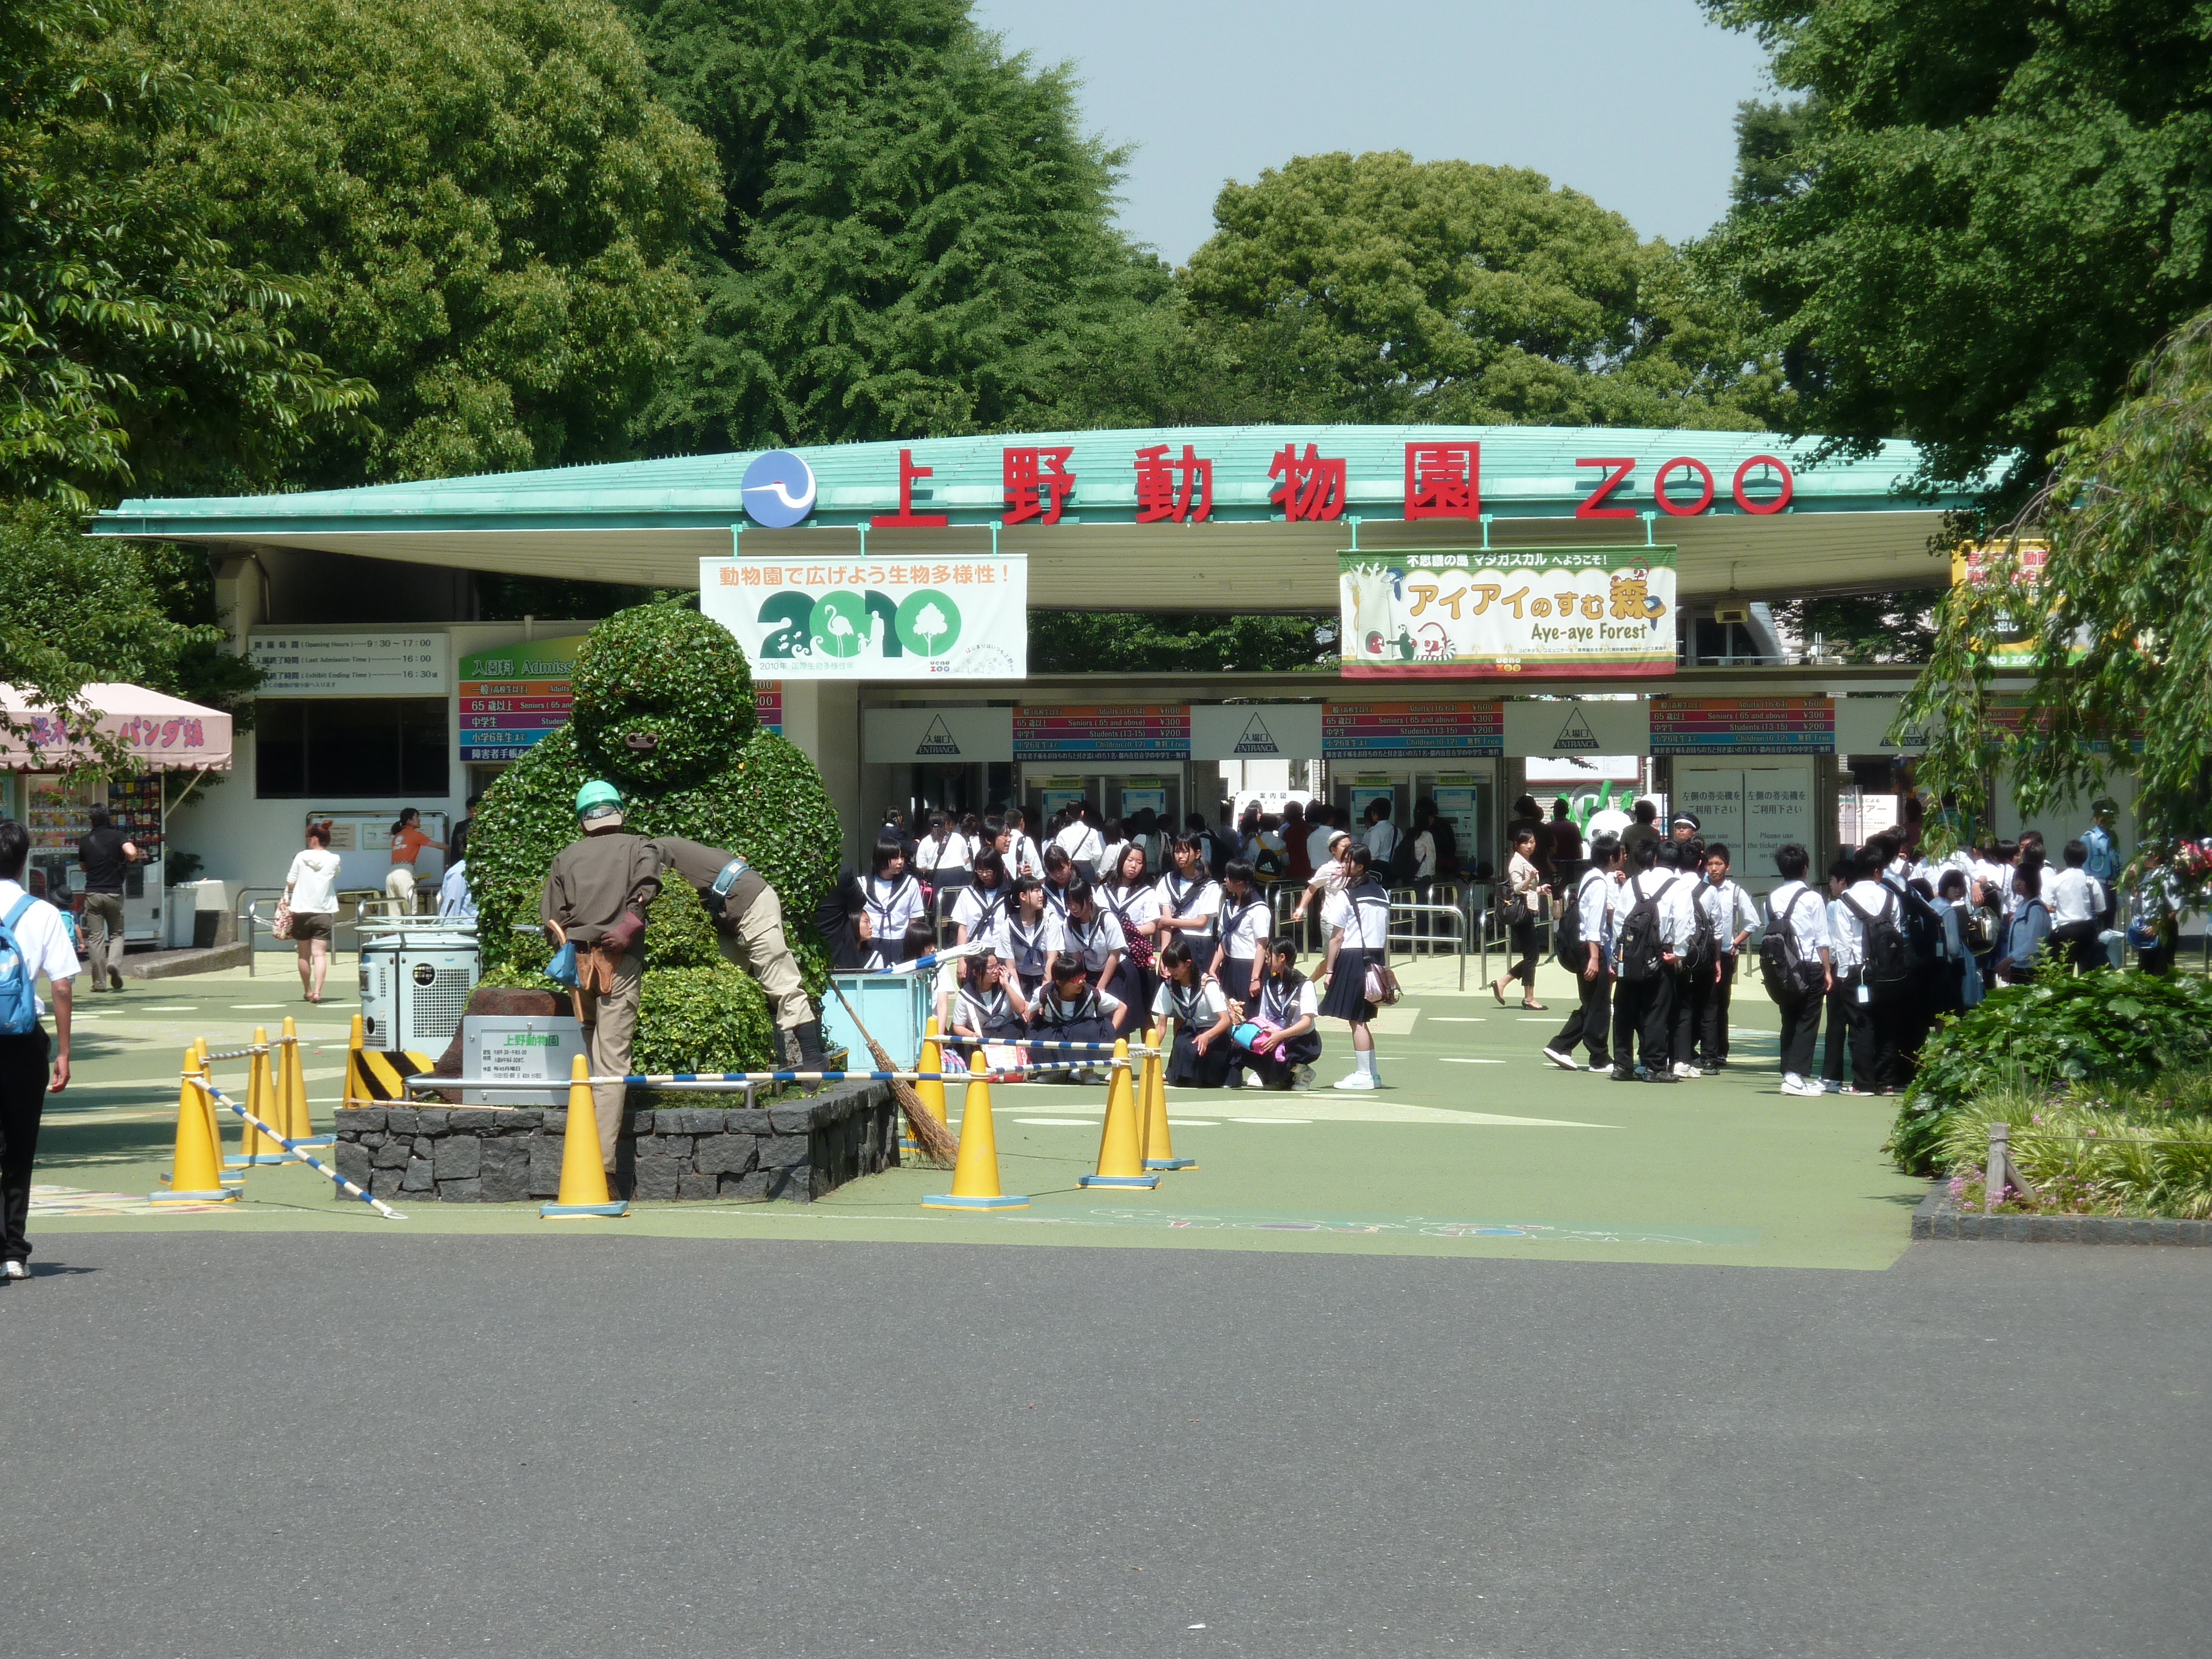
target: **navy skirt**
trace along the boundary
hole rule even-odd
[[[1320,1016],[1359,1024],[1372,1022],[1376,1012],[1376,1005],[1365,999],[1364,993],[1366,967],[1371,953],[1357,947],[1340,947],[1332,972],[1329,985],[1317,1012]]]
[[[1095,1049],[1053,1048],[1052,1042],[1103,1043],[1109,1050],[1118,1036],[1109,1018],[1071,1021],[1064,1026],[1036,1025],[1030,1029],[1025,1040],[1036,1048],[1036,1063],[1049,1065],[1089,1066],[1103,1065],[1111,1054]]]
[[[1165,1076],[1167,1084],[1182,1087],[1224,1088],[1238,1051],[1231,1035],[1225,1031],[1209,1045],[1203,1055],[1198,1052],[1194,1036],[1178,1028]]]

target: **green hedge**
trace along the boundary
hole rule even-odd
[[[1936,1173],[1949,1115],[2008,1085],[2085,1082],[2142,1083],[2165,1069],[2203,1064],[2212,1053],[2212,984],[2200,978],[2105,971],[2075,975],[2054,961],[2029,984],[1997,989],[1974,1008],[1945,1024],[1927,1041],[1914,1081],[1903,1097],[1887,1146],[1899,1168],[1913,1175]]]

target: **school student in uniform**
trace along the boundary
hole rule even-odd
[[[1887,880],[1893,857],[1878,841],[1861,849],[1856,861],[1856,878],[1841,898],[1842,923],[1860,966],[1860,977],[1853,996],[1853,1006],[1863,1011],[1871,1065],[1862,1068],[1858,1048],[1854,1044],[1853,1067],[1859,1091],[1888,1095],[1899,1092],[1900,1044],[1906,1025],[1908,988],[1878,987],[1869,981],[1868,932],[1887,910],[1891,925],[1905,927],[1905,897]]]
[[[1230,1035],[1232,1018],[1229,1002],[1218,981],[1203,971],[1191,946],[1180,939],[1166,946],[1160,957],[1162,981],[1152,1007],[1156,1021],[1172,1018],[1176,1021],[1175,1041],[1165,1073],[1165,1082],[1175,1086],[1220,1088],[1227,1085],[1237,1048]]]
[[[1065,948],[1063,923],[1046,902],[1043,883],[1037,877],[1026,875],[1014,880],[1009,908],[999,924],[999,951],[1013,970],[1025,1000],[1034,1000],[1042,991],[1052,960]]]
[[[1578,1004],[1543,1051],[1545,1059],[1564,1070],[1579,1070],[1572,1053],[1578,1042],[1588,1048],[1589,1071],[1607,1073],[1612,1067],[1609,1038],[1613,982],[1613,949],[1615,914],[1611,900],[1613,887],[1623,879],[1621,845],[1616,836],[1601,834],[1590,842],[1590,866],[1582,874],[1567,902],[1574,905],[1584,960],[1575,965]]]
[[[1097,875],[1093,878],[1094,886],[1101,883],[1115,870],[1121,850],[1128,844],[1123,820],[1117,817],[1107,817],[1099,830],[1103,845]]]
[[[1094,988],[1079,954],[1063,951],[1052,962],[1048,987],[1030,1006],[1028,1018],[1031,1045],[1039,1050],[1038,1062],[1053,1069],[1067,1068],[1073,1081],[1093,1080],[1103,1075],[1103,1058],[1096,1048],[1053,1048],[1052,1042],[1111,1044],[1120,1036],[1129,1010],[1113,994]]]
[[[864,884],[864,906],[860,924],[869,951],[867,967],[874,970],[888,968],[908,957],[908,933],[915,921],[925,919],[925,908],[919,882],[907,872],[904,850],[898,841],[887,836],[877,843],[872,857],[872,872]]]
[[[1861,964],[1856,933],[1847,932],[1841,899],[1856,877],[1856,856],[1847,854],[1836,860],[1829,869],[1826,917],[1831,946],[1832,981],[1828,999],[1826,1033],[1824,1044],[1821,1080],[1824,1093],[1871,1091],[1870,1060],[1863,1064],[1859,1056],[1869,1053],[1865,1013],[1858,998]],[[1851,1084],[1846,1086],[1846,1055],[1850,1060]]]
[[[1044,873],[1042,854],[1036,842],[1027,832],[1025,815],[1018,806],[1009,806],[1002,816],[1008,844],[1000,850],[1007,859],[1010,873],[1017,877],[1029,875],[1042,878]]]
[[[1638,843],[1630,855],[1636,871],[1613,895],[1616,988],[1613,999],[1613,1080],[1634,1082],[1639,1047],[1646,1081],[1676,1082],[1671,1048],[1674,1004],[1688,921],[1686,884],[1676,869],[1661,867],[1662,840],[1656,835]],[[1655,971],[1639,979],[1622,972],[1631,918],[1649,900],[1662,958]]]
[[[1255,1005],[1247,1010],[1249,1024],[1257,1027],[1244,1042],[1245,1027],[1233,1028],[1232,1036],[1238,1038],[1231,1085],[1281,1090],[1310,1088],[1323,1048],[1317,1028],[1319,1001],[1312,981],[1297,969],[1297,941],[1286,936],[1267,942],[1261,949],[1267,967]]]
[[[974,856],[971,883],[957,892],[951,909],[957,944],[965,944],[994,933],[1011,898],[1011,886],[1000,854],[988,848]]]
[[[1833,982],[1833,965],[1826,903],[1820,892],[1808,883],[1809,857],[1803,845],[1790,843],[1776,849],[1776,868],[1782,880],[1769,896],[1767,927],[1785,932],[1797,963],[1820,965],[1820,984],[1790,985],[1777,1001],[1781,1017],[1780,1066],[1783,1094],[1820,1097],[1826,1091],[1820,1081],[1810,1078],[1814,1042],[1819,1035],[1822,1012]]]
[[[1103,842],[1097,826],[1096,810],[1087,799],[1072,809],[1069,821],[1055,836],[1053,844],[1066,854],[1078,872],[1086,880],[1096,880],[1103,856]]]
[[[1685,814],[1676,818],[1678,835],[1660,847],[1661,867],[1674,871],[1680,879],[1669,891],[1669,901],[1677,905],[1682,943],[1674,969],[1674,981],[1669,1020],[1668,1051],[1676,1079],[1693,1079],[1702,1074],[1693,1060],[1697,1044],[1696,982],[1702,978],[1709,981],[1717,963],[1720,939],[1706,933],[1706,920],[1697,902],[1699,890],[1705,885],[1703,841],[1693,832],[1686,837],[1679,834]]]
[[[1253,866],[1243,860],[1233,860],[1224,866],[1218,941],[1210,963],[1211,972],[1220,983],[1225,995],[1249,1012],[1255,1000],[1267,967],[1265,943],[1271,931],[1267,901],[1257,887]]]
[[[1139,840],[1126,842],[1109,870],[1107,880],[1095,890],[1097,899],[1118,922],[1126,944],[1113,990],[1122,1000],[1137,1008],[1150,1008],[1158,988],[1156,922],[1161,908],[1158,895],[1147,871],[1146,853]]]
[[[1048,908],[1064,921],[1066,912],[1068,887],[1080,875],[1073,861],[1061,847],[1054,843],[1043,854],[1042,894]]]
[[[2039,953],[2052,936],[2051,913],[2041,893],[2040,872],[2037,867],[2025,865],[2015,872],[2014,881],[2014,904],[1996,964],[2002,980],[2008,984],[2023,984],[2032,980]]]
[[[1200,834],[1187,833],[1176,838],[1171,849],[1176,868],[1162,878],[1157,888],[1162,909],[1155,923],[1163,944],[1177,940],[1186,943],[1204,959],[1209,960],[1217,940],[1217,922],[1221,907],[1221,890],[1206,864],[1206,839]]]
[[[1127,943],[1116,917],[1099,905],[1091,884],[1079,878],[1069,886],[1067,912],[1063,922],[1063,951],[1079,955],[1093,985],[1111,990]]]
[[[943,811],[931,812],[927,832],[917,847],[913,861],[915,871],[941,893],[969,884],[973,852],[969,838],[960,832],[951,815]]]
[[[949,1028],[954,1036],[971,1042],[1017,1042],[1026,1035],[1029,1002],[1011,965],[994,948],[964,959]]]
[[[1377,1008],[1364,994],[1368,963],[1387,964],[1389,896],[1372,875],[1373,857],[1366,845],[1354,842],[1345,853],[1345,886],[1329,893],[1322,903],[1322,920],[1328,936],[1324,973],[1328,990],[1319,1010],[1322,1016],[1346,1020],[1350,1026],[1356,1070],[1332,1085],[1340,1090],[1368,1091],[1382,1086],[1370,1026]]]
[[[1966,948],[1965,934],[1966,875],[1955,866],[1941,872],[1932,901],[1943,925],[1946,954],[1935,982],[1931,1015],[1957,1014],[1970,1006],[1968,984],[1974,976],[1973,959]],[[1979,1000],[1978,990],[1972,1000]]]
[[[1696,975],[1691,987],[1693,1021],[1698,1042],[1692,1063],[1702,1073],[1723,1069],[1729,1052],[1729,1021],[1733,987],[1743,945],[1761,920],[1759,908],[1747,892],[1730,878],[1731,855],[1727,845],[1716,842],[1705,848],[1703,883],[1695,890],[1695,899],[1718,946],[1717,960],[1711,974]]]
[[[2065,866],[2051,880],[2043,895],[2050,910],[2053,948],[2065,951],[2076,970],[2083,973],[2109,964],[2100,938],[2103,895],[2087,867],[2089,849],[2082,840],[2068,841],[2061,853]]]

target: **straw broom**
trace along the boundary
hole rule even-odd
[[[957,1158],[959,1142],[950,1129],[926,1108],[909,1083],[894,1079],[890,1085],[906,1117],[912,1138],[927,1158],[940,1167],[951,1167]],[[832,981],[830,987],[866,1041],[877,1069],[885,1071],[899,1070],[884,1047],[869,1033],[842,990]]]

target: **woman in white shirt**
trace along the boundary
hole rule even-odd
[[[1079,878],[1070,884],[1066,914],[1062,924],[1064,951],[1079,955],[1091,984],[1121,997],[1115,987],[1121,959],[1126,950],[1126,938],[1115,916],[1098,904],[1096,891]]]
[[[1012,903],[999,926],[1000,953],[1015,970],[1024,997],[1032,1000],[1042,993],[1052,961],[1065,946],[1061,920],[1045,902],[1043,883],[1036,876],[1024,875],[1014,880]]]
[[[340,856],[327,850],[332,826],[327,820],[308,825],[304,849],[295,854],[287,875],[283,902],[291,913],[291,931],[305,1001],[320,1005],[329,965],[335,916],[338,907],[335,888],[341,866]]]
[[[1071,815],[1070,820],[1054,838],[1054,844],[1063,848],[1080,875],[1088,880],[1097,879],[1104,854],[1104,842],[1092,820],[1093,809],[1085,801]]]
[[[864,904],[861,922],[869,952],[867,968],[878,970],[892,967],[907,957],[907,936],[913,923],[925,915],[919,883],[906,872],[904,850],[897,841],[887,837],[878,842],[873,852],[872,873],[864,885]]]
[[[1538,955],[1536,945],[1537,920],[1552,891],[1535,861],[1536,832],[1525,827],[1516,830],[1500,904],[1506,917],[1513,956],[1504,974],[1490,986],[1498,1006],[1505,1006],[1504,988],[1518,978],[1523,986],[1521,1006],[1533,1012],[1543,1012],[1547,1006],[1535,1000],[1534,984]],[[1522,920],[1510,920],[1517,913]]]
[[[1188,944],[1179,939],[1165,947],[1161,955],[1162,982],[1152,1006],[1156,1022],[1172,1018],[1176,1022],[1175,1042],[1165,1074],[1166,1082],[1176,1086],[1216,1088],[1226,1086],[1237,1048],[1230,1035],[1232,1014],[1220,986],[1200,969],[1196,954]]]
[[[1322,917],[1329,936],[1324,975],[1328,988],[1319,1011],[1322,1016],[1346,1020],[1351,1026],[1356,1070],[1333,1085],[1340,1090],[1373,1091],[1381,1085],[1370,1025],[1377,1009],[1364,995],[1368,963],[1387,963],[1389,896],[1370,875],[1371,854],[1365,845],[1355,842],[1343,854],[1346,885],[1329,893],[1323,902]]]

